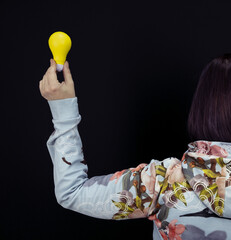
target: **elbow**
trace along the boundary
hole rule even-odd
[[[79,202],[79,198],[81,186],[81,184],[73,184],[71,181],[71,184],[67,184],[62,178],[62,181],[58,181],[55,185],[55,196],[58,204],[62,206],[64,208],[72,210],[76,209],[77,206]]]
[[[59,195],[57,196],[56,194],[56,199],[58,204],[64,208],[68,209],[68,205],[66,200],[65,200],[61,197]]]
[[[67,209],[71,209],[71,200],[72,198],[70,193],[68,193],[64,194],[60,192],[56,192],[55,194],[56,198],[58,204],[62,206],[63,208]]]

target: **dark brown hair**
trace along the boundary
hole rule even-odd
[[[214,59],[206,65],[201,74],[193,99],[190,111],[189,113],[187,127],[189,136],[192,141],[199,140],[218,141],[231,142],[231,54],[225,54],[221,56]]]

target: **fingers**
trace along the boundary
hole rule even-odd
[[[56,74],[56,61],[55,63],[54,59],[50,59],[50,66],[47,70],[45,74],[45,75],[52,74]]]
[[[55,60],[51,58],[50,61],[50,70],[53,72],[57,71],[56,70],[56,64]]]
[[[73,83],[73,80],[69,66],[69,65],[68,61],[65,61],[63,68],[63,73],[64,79],[67,84],[69,83]]]
[[[42,96],[46,96],[47,94],[47,93],[56,91],[60,85],[60,84],[57,78],[56,69],[56,62],[52,59],[50,59],[50,66],[47,70],[43,77],[43,78],[39,83],[40,93],[41,91]]]
[[[39,85],[40,92],[43,97],[45,93],[44,80],[44,76],[42,80],[40,80]]]
[[[42,95],[43,89],[43,80],[40,80],[39,85],[40,92]]]
[[[47,70],[46,75],[45,73],[44,83],[45,87],[52,88],[50,89],[57,88],[60,84],[57,78],[56,67],[56,63],[54,59],[50,59],[50,66]]]

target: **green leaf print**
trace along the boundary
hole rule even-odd
[[[160,165],[156,165],[155,167],[156,173],[156,175],[162,175],[160,176],[165,177],[166,173],[166,168],[164,166]]]
[[[216,193],[218,188],[216,183],[213,184],[205,188],[200,192],[199,197],[202,201],[203,201],[209,198],[212,198],[213,194],[214,196],[215,194]]]
[[[219,193],[218,195],[218,191],[213,204],[215,205],[213,206],[215,211],[221,216],[223,215],[224,207],[224,199],[220,198]]]
[[[184,180],[186,181],[180,182],[179,183],[179,184],[185,187],[186,188],[188,189],[186,190],[190,190],[188,191],[193,190],[188,182],[189,181]]]
[[[183,193],[182,188],[177,182],[173,183],[172,185],[174,193],[174,196],[185,204],[186,207],[187,205],[187,203],[185,197]]]
[[[216,178],[221,176],[221,175],[219,172],[218,174],[209,169],[202,169],[203,172],[210,178]]]
[[[169,184],[168,183],[168,178],[165,178],[163,182],[162,187],[160,193],[160,194],[164,193],[167,189]]]
[[[132,213],[130,212],[126,213],[116,213],[112,218],[112,219],[117,220],[127,218],[128,215]]]
[[[222,157],[218,157],[220,158],[216,158],[217,163],[219,164],[221,168],[225,166],[225,164]]]
[[[151,205],[153,201],[153,198],[150,202],[149,206],[148,207],[148,208],[152,206]]]
[[[134,209],[130,207],[126,204],[123,202],[117,202],[113,200],[112,201],[116,207],[117,207],[121,210],[123,211],[130,212],[130,213],[134,211]]]
[[[141,208],[141,203],[142,203],[141,199],[137,194],[136,199],[136,204],[137,208]]]

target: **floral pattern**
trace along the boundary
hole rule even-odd
[[[214,155],[220,157],[224,157],[224,158],[228,156],[228,155],[227,151],[223,148],[217,145],[216,144],[212,145],[212,142],[204,141],[195,141],[197,142],[190,143],[189,146],[189,150],[192,152],[198,153],[206,155]]]
[[[190,153],[185,156],[184,163],[188,165],[192,171],[196,169],[199,174],[193,176],[192,178],[188,177],[189,183],[193,189],[193,190],[199,197],[203,201],[208,202],[208,207],[213,211],[220,216],[223,216],[225,196],[225,188],[229,186],[231,178],[228,175],[224,161],[222,157],[219,157],[207,159],[203,159],[202,157],[195,157],[195,155],[190,155]]]
[[[190,229],[197,229],[193,226],[189,229],[184,224],[178,223],[178,219],[168,219],[169,211],[183,205],[186,209],[188,205],[186,195],[191,192],[197,195],[201,201],[205,203],[212,212],[219,216],[223,217],[225,198],[225,191],[226,187],[230,186],[231,179],[226,168],[226,163],[224,160],[228,155],[227,151],[223,148],[206,141],[198,141],[189,144],[188,152],[186,151],[181,160],[174,158],[168,158],[161,162],[154,160],[149,165],[145,164],[139,164],[136,168],[132,168],[115,173],[110,180],[122,178],[122,182],[123,190],[119,193],[120,197],[119,201],[111,200],[118,209],[118,213],[114,214],[113,219],[124,219],[148,217],[149,220],[153,220],[158,228],[159,232],[163,239],[183,239],[182,236],[189,236]],[[193,212],[190,214],[186,214],[183,216],[192,216],[203,215],[205,211],[199,213]],[[220,233],[223,237],[225,232],[217,231],[211,234],[218,236]]]
[[[122,177],[123,189],[119,194],[120,194],[119,202],[112,200],[115,206],[119,208],[119,210],[115,215],[114,213],[113,219],[135,218],[139,218],[146,217],[148,213],[149,207],[145,207],[144,203],[152,203],[152,198],[147,194],[146,190],[149,189],[150,193],[152,193],[154,187],[153,184],[153,177],[141,172],[147,164],[140,164],[135,168],[131,168],[128,170],[123,170],[120,172],[116,172],[110,179],[111,181],[115,179],[118,181],[119,178]],[[135,192],[135,197],[130,190],[132,187]],[[154,171],[156,169],[150,168]],[[152,176],[154,173],[152,171]],[[153,196],[153,194],[149,195]]]

